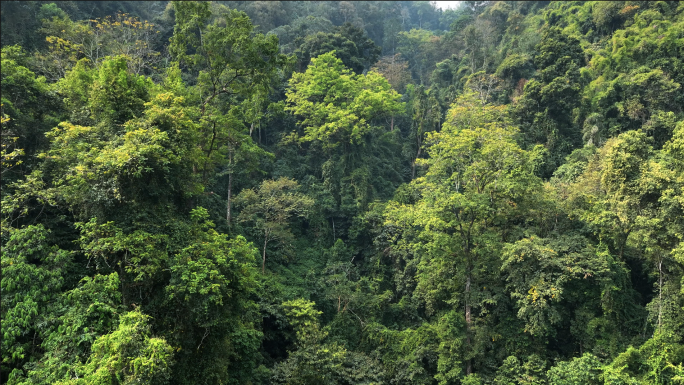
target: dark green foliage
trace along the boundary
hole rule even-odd
[[[544,144],[548,151],[544,166],[540,171],[542,175],[548,177],[552,171],[560,165],[564,157],[581,144],[580,132],[575,121],[576,110],[580,104],[580,69],[584,64],[583,53],[578,40],[564,35],[559,29],[553,28],[544,33],[542,40],[536,48],[537,54],[534,58],[535,65],[539,70],[539,76],[525,84],[524,92],[516,106],[515,114],[518,118],[524,135],[524,141],[529,145],[539,143]]]
[[[16,180],[19,174],[26,174],[36,166],[35,156],[47,147],[45,133],[58,123],[60,118],[63,113],[61,100],[46,83],[45,78],[36,76],[34,72],[27,68],[29,59],[26,53],[20,46],[2,46],[1,84],[2,88],[2,111],[3,119],[10,119],[2,123],[2,144],[4,149],[9,138],[16,138],[13,145],[23,150],[24,154],[16,159],[21,162],[19,169],[6,173],[3,168],[2,186],[4,190],[10,180]]]
[[[358,74],[362,73],[364,69],[368,70],[378,59],[380,52],[380,48],[364,34],[364,31],[355,26],[350,23],[347,23],[337,28],[331,33],[318,32],[305,37],[299,46],[294,52],[298,59],[298,70],[303,72],[306,68],[312,59],[330,51],[335,51],[335,55],[343,62],[345,66],[351,69]]]
[[[560,236],[552,241],[533,237],[524,239],[509,245],[504,249],[502,270],[506,272],[509,291],[512,298],[516,300],[519,318],[525,321],[525,331],[537,336],[552,333],[553,325],[558,323],[564,318],[554,303],[574,300],[566,292],[568,286],[576,290],[578,286],[587,286],[582,290],[586,293],[592,291],[591,285],[601,285],[602,281],[606,280],[610,270],[610,257],[597,252],[588,246],[586,240],[579,237]],[[574,308],[588,300],[580,297]],[[581,285],[573,284],[573,280],[584,280]],[[585,282],[590,279],[595,282]]]

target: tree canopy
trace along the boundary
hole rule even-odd
[[[182,384],[651,385],[684,385],[684,3],[659,1],[464,1],[447,10],[438,2],[358,1],[148,1],[18,1],[3,3],[1,18],[0,195],[1,299],[0,384]]]

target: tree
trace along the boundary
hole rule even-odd
[[[350,40],[338,33],[330,33],[318,32],[318,33],[306,36],[300,46],[294,52],[298,59],[298,64],[297,68],[301,73],[311,63],[311,59],[332,51],[334,51],[346,66],[358,74],[363,73],[363,63],[356,45]]]
[[[54,310],[41,312],[55,320],[36,335],[36,343],[44,342],[49,351],[36,351],[35,366],[24,368],[30,381],[50,383],[72,377],[69,367],[81,368],[78,375],[94,382],[93,376],[124,377],[131,374],[148,383],[159,374],[161,380],[170,376],[178,383],[227,381],[247,382],[258,365],[260,333],[255,327],[256,319],[253,298],[255,249],[243,238],[230,239],[212,229],[206,212],[195,207],[205,187],[228,156],[228,148],[245,138],[242,110],[234,105],[242,103],[254,109],[253,94],[268,90],[278,65],[260,72],[254,67],[281,59],[271,37],[251,51],[219,52],[216,57],[200,49],[215,64],[224,66],[223,72],[202,62],[190,68],[196,85],[186,87],[179,64],[172,64],[158,85],[143,75],[136,75],[126,57],[107,58],[96,64],[83,58],[55,86],[66,99],[70,117],[51,131],[49,148],[41,155],[42,166],[20,182],[9,197],[3,188],[3,214],[12,206],[12,215],[23,215],[37,205],[36,215],[49,225],[70,229],[59,239],[78,252],[65,296],[55,290]],[[153,317],[144,321],[169,344],[128,335],[128,329],[109,339],[98,356],[85,363],[94,340],[114,331],[120,314],[137,309]],[[237,14],[242,30],[210,26],[202,31],[210,44],[252,42],[249,21]],[[225,81],[240,64],[239,76],[254,76],[253,83],[237,85],[242,78],[209,96],[210,81]],[[132,341],[142,353],[139,360],[117,350],[122,345],[119,337]],[[78,290],[72,289],[84,275],[86,279]],[[157,358],[170,362],[173,354],[174,366],[163,364]],[[146,352],[158,357],[147,361]],[[174,353],[167,352],[168,344],[174,346]],[[101,297],[91,293],[99,288]],[[3,242],[6,235],[3,221]]]
[[[516,103],[514,113],[521,127],[526,145],[543,144],[548,150],[542,175],[549,176],[561,163],[562,159],[581,143],[580,131],[577,126],[575,110],[580,106],[580,69],[584,64],[584,54],[577,39],[566,35],[556,28],[551,28],[546,31],[536,49],[538,53],[534,59],[535,66],[540,70],[539,77],[526,83],[522,97]]]
[[[410,72],[408,72],[408,62],[407,62],[401,58],[401,54],[398,53],[392,56],[385,56],[381,58],[379,62],[372,67],[372,70],[382,74],[387,80],[395,91],[402,93],[406,85],[410,82],[411,78]]]
[[[288,11],[290,11],[288,5],[283,2],[277,1],[273,2],[269,1],[255,1],[247,4],[244,10],[258,27],[261,33],[265,33],[270,31],[277,27],[288,24]]]
[[[289,64],[288,57],[279,53],[277,37],[273,35],[253,34],[254,27],[245,13],[234,10],[223,9],[210,24],[211,13],[208,2],[175,2],[176,22],[169,49],[174,58],[197,79],[197,85],[193,87],[191,95],[196,98],[199,105],[200,129],[200,150],[206,154],[204,164],[194,170],[201,175],[204,182],[208,181],[209,173],[225,162],[226,158],[236,147],[238,134],[246,129],[241,118],[243,112],[262,107],[261,103],[254,103],[255,97],[264,102],[279,71]]]
[[[505,359],[502,365],[499,369],[493,383],[496,385],[541,385],[546,383],[545,370],[546,364],[538,355],[534,354],[527,357],[527,361],[523,362],[514,356],[510,356]]]
[[[189,384],[202,377],[206,381],[232,381],[243,383],[251,378],[259,363],[259,346],[262,335],[256,325],[259,320],[253,298],[257,289],[255,262],[258,250],[241,235],[231,239],[216,231],[206,209],[199,207],[190,212],[192,224],[186,228],[188,240],[171,254],[168,262],[170,277],[161,283],[165,286],[159,299],[163,305],[150,306],[172,326],[164,327],[168,342],[182,349],[175,354],[174,381]]]
[[[295,53],[299,59],[298,67],[301,72],[310,64],[312,58],[316,57],[335,50],[337,58],[341,59],[345,66],[353,70],[356,74],[360,74],[371,67],[378,59],[381,49],[370,39],[366,35],[363,30],[350,23],[346,23],[339,27],[336,27],[334,31],[329,33],[325,32],[319,32],[306,36]]]
[[[484,71],[481,71],[468,76],[465,86],[476,92],[481,101],[485,103],[495,100],[498,93],[502,91],[501,81],[498,77],[484,73]]]
[[[600,385],[600,376],[602,372],[601,363],[593,354],[586,353],[580,357],[576,357],[569,361],[561,361],[547,371],[547,377],[552,384],[559,385],[579,385],[583,384],[592,385]]]
[[[676,342],[680,337],[669,333],[656,332],[652,337],[637,348],[631,346],[617,356],[609,363],[603,367],[603,380],[608,383],[656,384],[660,385],[676,383],[677,377],[681,377],[681,370],[673,364],[673,361],[681,361],[678,352],[683,346]]]
[[[39,324],[50,318],[48,308],[55,300],[64,282],[63,275],[69,260],[67,252],[45,241],[48,233],[42,224],[13,231],[8,242],[3,246],[2,261],[3,278],[2,283],[2,328],[3,332],[2,347],[2,372],[20,371],[24,364],[36,358],[34,352],[41,340],[36,341],[36,336],[39,331]]]
[[[672,283],[672,279],[680,274],[681,261],[677,259],[677,251],[681,242],[679,232],[684,226],[680,218],[684,212],[681,205],[671,199],[682,190],[681,169],[676,165],[680,157],[678,147],[680,133],[676,130],[673,139],[665,144],[665,150],[658,155],[651,145],[652,141],[643,131],[629,131],[609,140],[591,161],[572,187],[570,201],[572,210],[589,225],[594,232],[605,240],[620,260],[637,259],[656,277],[653,288],[645,289],[653,293],[653,301],[646,307],[650,313],[651,328],[659,332],[669,332],[678,329],[683,320],[674,309],[679,307],[682,300],[677,291],[678,283]]]
[[[10,118],[2,112],[3,103],[0,107],[0,122],[3,133],[8,132],[8,134],[0,136],[0,159],[1,163],[0,170],[0,178],[7,176],[8,171],[22,163],[22,160],[18,159],[18,158],[26,153],[22,149],[16,147],[17,136],[11,137],[8,129],[7,128],[7,124],[10,120]]]
[[[353,42],[357,49],[362,63],[365,70],[369,69],[377,62],[381,52],[381,47],[377,46],[375,42],[370,38],[363,29],[349,22],[346,22],[337,28],[340,34],[349,40]]]
[[[329,334],[321,327],[318,318],[322,313],[314,308],[315,303],[302,299],[296,299],[282,303],[289,323],[297,335],[296,350],[291,352],[286,360],[275,365],[273,378],[275,383],[294,384],[298,385],[319,384],[359,384],[380,383],[384,373],[377,368],[378,362],[361,353],[350,352],[338,343],[324,341]]]
[[[513,89],[521,80],[525,81],[533,75],[534,71],[531,58],[527,55],[513,53],[515,54],[509,54],[499,65],[496,70],[495,75],[504,81],[507,89]],[[514,95],[512,96],[517,97],[521,95]]]
[[[38,76],[28,68],[29,58],[20,46],[3,46],[1,55],[2,63],[1,69],[2,103],[1,111],[2,117],[2,129],[1,138],[4,157],[11,154],[11,159],[2,157],[3,166],[9,166],[8,160],[15,166],[13,170],[3,169],[2,187],[4,191],[10,181],[20,179],[20,177],[31,172],[36,166],[36,154],[44,150],[48,145],[44,134],[57,124],[59,117],[62,113],[62,104],[58,97],[49,87],[44,77]]]
[[[324,146],[334,148],[335,146],[360,142],[364,136],[372,130],[371,122],[384,114],[400,113],[404,104],[399,102],[400,95],[392,89],[386,79],[376,72],[370,72],[366,75],[355,75],[331,52],[313,59],[305,73],[295,73],[290,81],[290,87],[286,93],[288,105],[286,109],[302,119],[301,123],[305,132],[304,141],[321,141]]]
[[[106,275],[98,274],[92,277],[85,276],[75,288],[61,293],[43,315],[46,319],[40,323],[41,327],[37,328],[37,339],[42,341],[41,345],[45,351],[43,355],[36,358],[35,364],[25,366],[25,376],[31,383],[53,383],[72,379],[82,376],[82,370],[92,353],[92,345],[99,338],[115,330],[122,310],[122,298],[119,290],[121,284],[117,272]]]
[[[74,66],[79,59],[85,58],[95,65],[99,64],[109,56],[124,56],[128,61],[128,65],[132,72],[139,75],[144,73],[151,74],[157,71],[157,67],[161,61],[161,54],[154,50],[158,37],[158,32],[155,25],[145,20],[141,20],[128,14],[118,13],[113,17],[109,16],[99,19],[79,21],[74,22],[63,12],[44,19],[41,33],[46,35],[48,49],[46,53],[38,52],[34,55],[34,62],[41,72],[52,81],[56,81],[65,76],[68,71]]]
[[[331,33],[336,29],[331,21],[323,17],[310,15],[297,18],[290,23],[276,28],[270,31],[278,36],[280,46],[283,52],[292,53],[298,49],[307,36],[316,34],[320,32]]]
[[[98,338],[92,345],[92,352],[86,365],[76,369],[79,374],[78,379],[56,382],[62,385],[129,383],[168,384],[170,377],[170,368],[173,363],[173,348],[162,338],[150,337],[149,317],[138,311],[133,311],[122,315],[120,319],[118,328],[111,333]]]
[[[423,151],[423,143],[426,133],[438,130],[442,116],[442,112],[440,106],[431,89],[427,91],[421,86],[411,90],[411,96],[413,96],[413,103],[412,107],[413,113],[412,119],[414,128],[411,134],[414,138],[415,150],[411,167],[411,179],[415,178],[416,172],[416,165]]]
[[[353,215],[366,207],[380,192],[389,195],[388,187],[402,182],[398,169],[401,165],[395,162],[398,154],[396,133],[382,131],[379,126],[389,123],[392,115],[399,115],[405,104],[399,101],[400,96],[380,74],[372,71],[364,75],[356,75],[343,66],[342,61],[336,58],[334,53],[327,53],[313,60],[306,72],[293,74],[289,88],[286,92],[287,102],[286,109],[297,117],[304,132],[301,137],[295,132],[286,138],[293,143],[303,143],[317,153],[313,167],[319,171],[327,197],[334,199],[325,216],[332,226],[334,235],[341,226],[335,224],[335,218],[341,216],[351,219]],[[372,172],[377,177],[371,178]]]
[[[157,187],[174,185],[179,182],[189,188],[185,193],[198,190],[197,186],[190,187],[192,183],[192,175],[178,157],[182,152],[194,150],[195,143],[187,140],[196,128],[187,118],[167,122],[168,114],[179,113],[178,100],[167,94],[158,96],[146,107],[152,82],[147,78],[129,73],[126,59],[120,57],[106,60],[96,71],[77,66],[61,85],[67,94],[72,95],[70,107],[79,112],[74,118],[79,123],[63,122],[52,130],[48,136],[52,143],[49,150],[41,155],[47,161],[43,164],[50,167],[50,187],[77,215],[87,219],[94,216],[109,221],[117,212],[116,206],[140,203],[160,192]],[[160,189],[167,198],[181,192],[172,187]],[[144,176],[148,179],[147,188],[133,181]],[[165,174],[175,168],[178,173],[174,179],[166,179]],[[186,127],[183,131],[168,131],[169,123],[176,127]],[[90,199],[88,191],[99,195],[102,199]],[[147,206],[144,210],[153,210],[155,206]]]
[[[266,251],[269,241],[277,241],[284,245],[292,241],[293,235],[289,230],[288,221],[293,216],[306,217],[314,203],[312,199],[298,192],[299,184],[291,179],[282,177],[277,180],[265,180],[257,190],[249,189],[242,191],[236,198],[236,205],[244,207],[239,216],[239,222],[251,222],[261,232],[263,240],[262,265],[262,274],[265,270]]]
[[[395,91],[400,92],[404,92],[405,87],[411,80],[411,75],[408,69],[408,62],[401,59],[401,54],[398,53],[392,56],[384,56],[371,70],[379,73],[385,77]],[[395,115],[391,115],[390,131],[394,130]]]
[[[37,3],[13,3],[6,5],[1,16],[0,33],[1,44],[3,48],[7,46],[18,44],[31,51],[36,48],[41,46],[41,39],[35,35],[35,30],[39,27],[41,19],[36,17],[38,15],[46,15],[40,11],[45,4]]]
[[[466,374],[472,373],[472,359],[477,354],[473,349],[477,320],[486,315],[492,292],[482,288],[491,285],[492,268],[501,263],[491,258],[502,248],[502,237],[511,231],[510,222],[524,213],[542,183],[533,175],[537,154],[522,150],[515,142],[516,128],[510,125],[503,108],[483,104],[472,93],[461,96],[452,106],[441,131],[429,133],[426,140],[429,158],[419,162],[428,168],[425,175],[410,183],[417,191],[419,198],[412,204],[389,203],[386,213],[386,226],[395,226],[398,230],[391,248],[393,253],[409,252],[418,257],[416,294],[425,303],[426,311],[431,314],[448,309],[464,309],[466,343],[463,356],[466,361]]]
[[[488,20],[481,18],[477,18],[473,23],[465,27],[461,33],[471,73],[475,73],[481,71],[489,71],[494,49],[496,42],[496,27]]]
[[[526,238],[512,244],[507,244],[504,248],[502,257],[503,261],[501,268],[506,274],[509,289],[519,308],[517,316],[525,321],[525,332],[539,336],[554,335],[553,326],[563,319],[563,310],[558,304],[563,301],[569,302],[567,287],[579,287],[571,281],[579,280],[592,282],[581,286],[586,288],[584,292],[591,292],[591,283],[603,286],[603,281],[609,278],[613,260],[609,255],[595,251],[587,244],[587,240],[577,236],[558,236],[552,241],[535,237]]]
[[[407,60],[414,79],[423,84],[427,83],[430,68],[439,60],[442,51],[440,46],[441,38],[433,34],[431,31],[423,29],[411,29],[409,32],[403,31],[399,33],[397,50]]]
[[[233,10],[223,9],[213,23],[209,23],[211,13],[207,2],[177,2],[173,5],[176,12],[176,24],[169,49],[174,58],[197,78],[197,85],[191,88],[190,95],[199,105],[199,147],[203,154],[202,164],[195,166],[193,171],[200,175],[206,185],[215,167],[224,166],[229,179],[226,197],[226,216],[229,226],[231,221],[231,207],[234,167],[237,159],[251,158],[249,153],[260,153],[251,138],[252,130],[261,115],[271,89],[271,84],[275,82],[279,72],[290,64],[290,59],[279,52],[277,37],[273,35],[253,34],[254,28],[246,14]],[[253,123],[247,137],[245,123]],[[260,155],[267,155],[262,150]]]

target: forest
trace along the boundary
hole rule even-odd
[[[0,384],[28,384],[429,385],[684,385],[684,3],[677,1],[463,1],[448,10],[428,1],[3,1],[1,12],[1,341]]]

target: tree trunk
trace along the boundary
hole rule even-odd
[[[662,260],[662,256],[658,263],[659,277],[659,299],[658,320],[658,330],[660,331],[661,327],[662,313],[662,291],[663,281]]]
[[[231,208],[232,186],[232,180],[233,176],[232,163],[232,150],[230,150],[229,153],[229,165],[230,169],[229,172],[229,176],[227,196],[227,215],[226,217],[227,219],[229,229],[231,225]]]
[[[467,346],[470,347],[471,343],[470,338],[471,316],[471,305],[469,300],[470,294],[470,289],[471,281],[470,272],[469,272],[466,280],[465,295],[465,312],[466,328]],[[466,375],[472,374],[472,359],[468,358],[466,365]]]
[[[266,230],[265,235],[264,245],[263,249],[262,264],[262,274],[266,273],[265,272],[265,264],[266,254],[266,250],[268,239],[268,230]]]
[[[412,175],[411,179],[413,180],[415,177],[415,171],[417,159],[418,159],[421,153],[421,147],[419,142],[419,145],[416,157],[413,162],[412,167]]]
[[[391,131],[393,131],[394,127],[394,117],[392,114],[391,121]]]
[[[228,189],[227,198],[227,220],[229,228],[230,228],[231,224],[231,204],[232,184],[232,172],[230,172],[229,175]]]
[[[122,260],[119,264],[120,270],[119,274],[121,286],[122,300],[122,304],[124,309],[127,310],[127,306],[128,306],[126,299],[126,292],[127,290],[125,281],[125,277],[123,269],[123,262]]]

